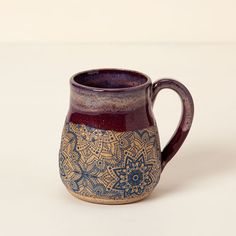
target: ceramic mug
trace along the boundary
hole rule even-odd
[[[153,83],[147,75],[135,71],[118,69],[100,69],[82,72],[74,75],[70,80],[71,91],[70,98],[70,106],[65,123],[62,136],[59,158],[60,175],[63,182],[70,193],[80,199],[91,202],[106,204],[118,204],[135,202],[145,198],[150,194],[159,181],[160,175],[165,166],[177,152],[183,143],[191,127],[194,111],[193,101],[191,95],[185,86],[176,80],[168,79],[162,79]],[[179,125],[170,141],[161,152],[158,131],[152,108],[158,92],[165,88],[172,89],[180,96],[183,106],[182,116]]]

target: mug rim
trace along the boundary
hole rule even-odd
[[[101,92],[126,92],[130,91],[143,89],[148,87],[152,83],[150,77],[147,75],[138,71],[134,70],[117,68],[100,68],[98,69],[94,69],[86,70],[73,74],[70,79],[70,84],[75,87],[92,91]],[[117,88],[113,87],[109,88],[103,87],[97,87],[85,85],[78,82],[74,79],[78,76],[88,74],[93,74],[102,73],[100,72],[122,73],[131,74],[129,75],[138,76],[143,78],[146,80],[145,82],[138,85],[133,86],[129,87],[123,87]]]

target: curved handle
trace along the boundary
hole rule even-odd
[[[179,125],[174,134],[169,142],[163,150],[161,154],[161,162],[162,170],[163,170],[165,166],[173,157],[177,152],[182,145],[186,138],[191,127],[192,122],[194,113],[194,105],[192,97],[190,93],[186,87],[178,81],[170,79],[162,79],[160,80],[155,82],[152,87],[152,93],[151,100],[152,98],[152,103],[154,103],[156,97],[160,90],[166,88],[174,90],[180,97],[182,101],[183,108],[182,110],[182,114]]]

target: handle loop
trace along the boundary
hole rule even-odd
[[[162,171],[166,165],[174,156],[182,145],[186,138],[191,127],[192,122],[194,114],[194,105],[192,97],[190,93],[186,87],[184,85],[177,81],[172,79],[162,79],[155,82],[154,83],[152,87],[152,95],[151,97],[153,105],[156,98],[156,97],[160,90],[165,89],[165,88],[174,90],[180,96],[182,103],[182,113],[181,117],[180,122],[174,134],[171,139],[168,143],[163,150],[161,154],[161,161]]]

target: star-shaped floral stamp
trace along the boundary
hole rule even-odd
[[[120,190],[124,191],[124,197],[128,197],[134,195],[139,195],[143,193],[145,189],[145,187],[151,184],[152,180],[150,176],[150,172],[152,169],[153,164],[149,164],[145,163],[144,157],[142,153],[138,158],[134,159],[130,158],[132,157],[127,157],[125,161],[125,166],[121,168],[117,168],[113,169],[117,177],[117,181],[113,187],[113,189]]]

